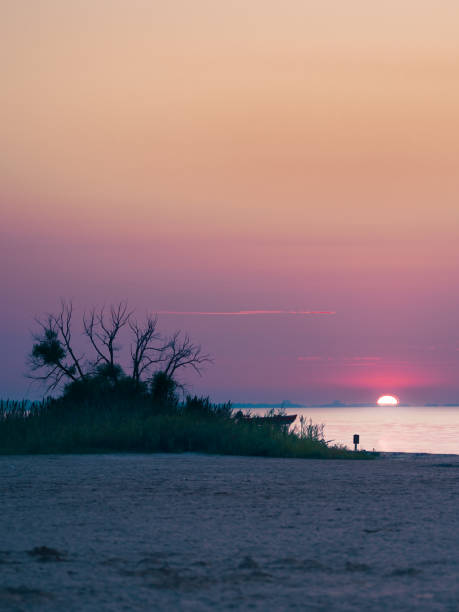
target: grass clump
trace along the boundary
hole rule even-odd
[[[234,414],[230,404],[213,404],[208,398],[188,397],[182,402],[152,404],[151,397],[140,394],[135,397],[107,393],[101,396],[79,399],[70,396],[38,403],[0,402],[0,454],[90,453],[99,452],[195,452],[215,454],[302,458],[367,458],[370,454],[351,452],[343,446],[332,446],[324,440],[322,427],[303,420],[298,429],[275,426],[260,419],[240,418],[239,413]]]

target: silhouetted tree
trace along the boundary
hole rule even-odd
[[[43,319],[36,318],[36,322],[41,329],[39,333],[33,335],[34,343],[28,362],[31,372],[30,377],[35,380],[44,381],[47,385],[47,391],[51,391],[57,388],[63,380],[78,381],[86,378],[81,362],[85,355],[78,358],[72,346],[72,325],[73,307],[72,302],[66,302],[62,300],[60,311],[56,314],[50,313]]]
[[[32,379],[46,382],[48,391],[54,390],[62,384],[67,386],[66,393],[76,384],[75,390],[81,396],[104,390],[118,388],[122,381],[124,389],[136,389],[143,392],[147,381],[153,377],[150,387],[152,395],[162,403],[174,403],[178,389],[183,388],[176,379],[177,371],[188,367],[200,374],[205,364],[211,361],[210,356],[202,352],[201,346],[192,342],[189,336],[177,331],[169,338],[164,338],[157,330],[157,316],[148,315],[142,325],[136,320],[126,301],[113,305],[108,308],[93,309],[83,314],[83,334],[88,340],[92,355],[85,359],[85,354],[78,355],[72,344],[72,325],[73,303],[62,301],[60,311],[56,314],[49,314],[43,319],[36,319],[41,331],[33,336],[34,342],[29,360]],[[116,358],[121,350],[120,335],[124,328],[129,329],[131,337],[130,347],[131,373],[127,375]]]
[[[177,370],[183,368],[192,367],[200,376],[205,363],[211,363],[211,358],[209,354],[203,353],[200,345],[192,343],[188,335],[181,338],[181,331],[176,331],[169,340],[165,348],[164,361],[166,365],[162,368],[165,374],[173,378]]]
[[[163,361],[165,352],[167,346],[161,336],[156,330],[157,326],[157,316],[147,316],[144,325],[140,325],[132,316],[129,321],[129,326],[133,335],[133,341],[131,344],[130,350],[132,365],[132,378],[136,383],[140,383],[144,375],[150,370],[153,365]]]
[[[122,348],[116,342],[118,336],[123,327],[127,325],[133,313],[128,311],[127,302],[119,302],[116,306],[111,305],[108,314],[103,307],[97,311],[94,307],[89,313],[84,313],[83,318],[84,331],[96,353],[96,358],[94,364],[96,368],[102,364],[105,366],[104,371],[105,375],[116,380],[118,372],[116,367],[115,358],[115,354]]]

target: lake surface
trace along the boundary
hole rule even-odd
[[[323,423],[325,427],[325,439],[352,447],[353,434],[360,434],[360,448],[368,450],[403,452],[450,453],[459,454],[459,406],[449,407],[370,407],[333,407],[287,408],[286,413],[302,415],[316,423]],[[254,413],[265,412],[267,409],[255,409]]]

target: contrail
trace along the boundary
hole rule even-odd
[[[229,311],[173,311],[166,310],[157,312],[157,314],[168,315],[179,315],[202,316],[245,316],[268,315],[335,315],[336,311],[320,310],[251,310]]]

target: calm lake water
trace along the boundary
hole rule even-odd
[[[287,408],[286,413],[302,415],[316,423],[323,423],[325,427],[325,438],[352,447],[353,434],[360,434],[360,448],[368,450],[404,452],[448,453],[459,454],[459,406],[449,407],[373,407],[295,408]],[[266,409],[256,409],[257,413],[266,411]]]

